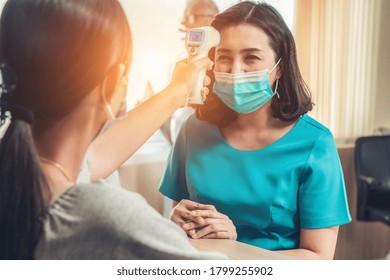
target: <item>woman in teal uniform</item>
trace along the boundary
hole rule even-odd
[[[221,41],[212,55],[216,64],[212,74],[213,88],[204,105],[197,108],[196,115],[189,118],[183,126],[168,160],[166,170],[160,185],[160,191],[173,200],[173,209],[170,216],[171,220],[178,224],[193,238],[229,238],[270,250],[278,250],[293,257],[305,259],[333,258],[339,226],[351,221],[348,208],[342,171],[336,147],[331,132],[321,124],[305,114],[313,108],[310,93],[299,72],[293,36],[278,12],[267,4],[263,3],[241,2],[217,16],[212,25],[220,32]]]

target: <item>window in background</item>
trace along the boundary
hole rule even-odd
[[[380,42],[389,36],[380,39],[381,0],[373,1],[323,0],[314,1],[309,0],[297,0],[297,14],[296,37],[298,56],[303,77],[311,89],[316,104],[311,115],[330,128],[336,138],[353,141],[357,137],[364,135],[372,134],[378,124],[375,120],[377,94],[384,95],[389,93],[377,87],[378,65],[382,64],[389,56],[387,51],[386,56],[379,59],[378,53]],[[387,111],[388,124],[390,119]],[[387,118],[384,113],[383,118]]]

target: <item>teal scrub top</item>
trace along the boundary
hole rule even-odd
[[[343,175],[337,150],[331,132],[317,121],[304,114],[289,132],[273,143],[258,150],[249,151],[237,150],[228,143],[217,127],[191,116],[183,126],[168,159],[166,169],[160,184],[160,192],[177,202],[187,199],[201,203],[214,205],[218,211],[228,216],[233,222],[236,228],[239,241],[270,250],[277,250],[299,248],[300,228],[313,229],[324,228],[341,225],[351,221],[347,202]]]

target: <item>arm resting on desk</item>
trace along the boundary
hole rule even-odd
[[[196,248],[201,251],[213,251],[225,254],[231,259],[236,260],[287,260],[294,259],[290,257],[281,253],[267,250],[229,239],[189,239],[190,243]]]
[[[298,249],[285,250],[281,250],[277,252],[279,252],[297,259],[333,259],[337,240],[339,226],[327,228],[319,229],[301,229],[300,245]]]

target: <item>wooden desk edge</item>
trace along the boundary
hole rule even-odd
[[[283,254],[276,252],[271,251],[250,245],[237,241],[233,240],[223,239],[193,239],[189,238],[189,242],[196,248],[201,251],[210,251],[222,253],[228,256],[230,259],[235,260],[292,260],[292,258]]]

